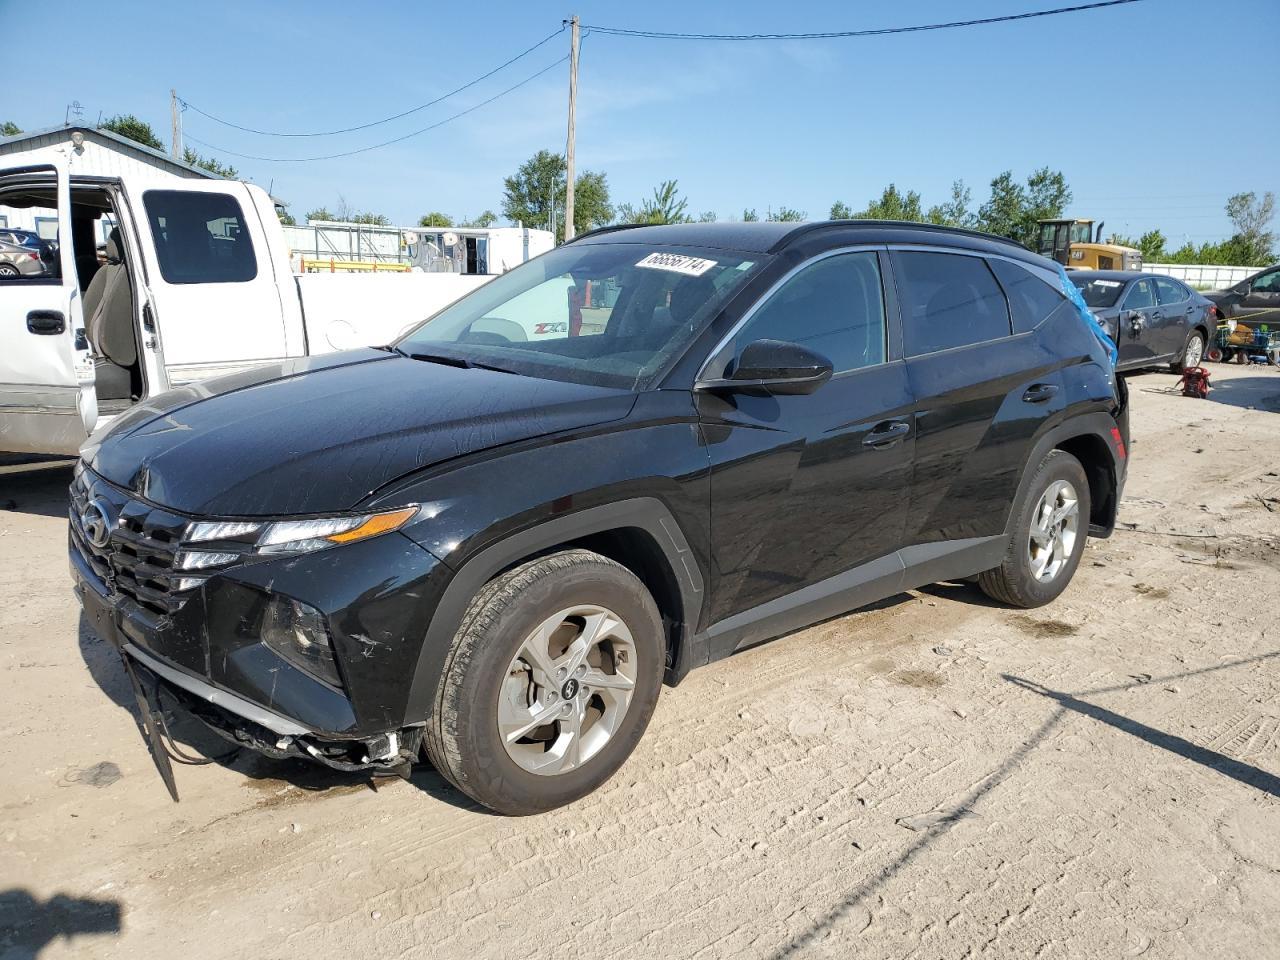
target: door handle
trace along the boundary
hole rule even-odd
[[[64,314],[60,311],[52,310],[32,310],[27,314],[26,321],[27,328],[30,333],[40,335],[58,335],[65,332],[66,326]]]
[[[909,434],[911,428],[909,422],[899,420],[897,421],[885,421],[878,424],[867,434],[863,441],[864,446],[875,448],[887,448],[897,443]]]
[[[1051,384],[1033,384],[1022,394],[1022,401],[1030,403],[1041,403],[1046,401],[1056,395],[1059,389],[1057,385]]]

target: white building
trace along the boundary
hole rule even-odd
[[[0,139],[0,169],[50,163],[72,150],[72,171],[74,175],[131,178],[143,172],[153,180],[158,174],[182,178],[224,179],[218,175],[175,159],[162,152],[145,146],[110,131],[83,126],[60,126]],[[43,239],[56,240],[57,223],[54,211],[37,208],[18,208],[0,207],[0,225],[37,231]],[[113,222],[103,217],[99,242],[104,242]]]

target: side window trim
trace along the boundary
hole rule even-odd
[[[1151,306],[1155,305],[1156,297],[1154,286],[1149,278],[1144,278],[1135,281],[1133,285],[1124,296],[1121,306],[1121,310],[1146,309],[1150,309]],[[1151,292],[1151,296],[1152,304],[1142,307],[1135,307],[1130,305],[1130,300],[1135,296],[1137,291],[1143,284],[1147,284]]]
[[[855,244],[825,250],[805,259],[791,268],[766,289],[708,352],[695,377],[695,382],[709,378],[708,370],[723,356],[726,349],[731,348],[738,335],[757,313],[782,287],[803,270],[823,260],[844,254],[866,252],[877,254],[877,267],[880,274],[882,302],[884,313],[886,341],[886,358],[883,362],[834,373],[833,379],[871,369],[902,360],[900,345],[895,349],[895,330],[899,328],[894,321],[898,310],[896,290],[890,289],[891,274],[887,269],[886,245],[882,244]]]

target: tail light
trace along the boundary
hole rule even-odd
[[[40,261],[40,256],[38,252],[35,253],[31,253],[27,255],[29,260],[35,261]]]

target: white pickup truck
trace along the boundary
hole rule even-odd
[[[273,201],[263,189],[240,181],[76,175],[72,165],[57,162],[0,170],[0,207],[42,211],[47,221],[56,214],[57,253],[40,276],[0,276],[0,452],[71,455],[94,429],[125,409],[171,387],[260,364],[387,341],[492,277],[466,274],[295,275]],[[104,251],[97,248],[105,225],[113,223]]]

